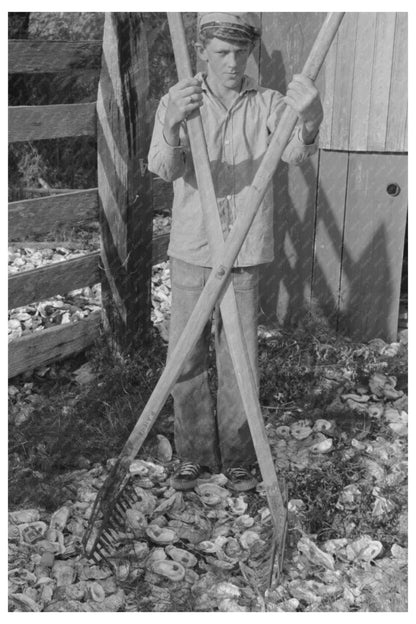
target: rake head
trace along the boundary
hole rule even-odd
[[[112,468],[105,482],[96,497],[86,530],[82,540],[82,546],[87,557],[97,563],[103,560],[108,563],[108,559],[111,555],[118,540],[118,530],[124,530],[126,510],[132,506],[138,499],[132,483],[127,464],[119,459]]]

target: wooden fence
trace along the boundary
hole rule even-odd
[[[285,323],[296,319],[316,303],[334,327],[361,341],[378,336],[392,341],[397,335],[401,274],[407,211],[407,84],[407,15],[401,13],[347,14],[318,84],[324,100],[325,116],[319,152],[302,167],[281,166],[275,178],[276,228],[276,260],[263,274],[263,312]],[[149,143],[147,120],[148,73],[146,39],[140,13],[106,14],[103,42],[69,42],[18,40],[9,42],[9,72],[22,73],[66,72],[72,69],[101,72],[96,102],[65,105],[11,107],[9,118],[9,142],[87,135],[97,138],[98,188],[9,203],[9,236],[12,240],[45,233],[59,223],[75,224],[99,218],[101,225],[101,252],[11,276],[9,309],[98,282],[102,283],[104,327],[122,350],[144,337],[150,324],[150,266],[166,259],[168,236],[152,238],[152,211],[171,194],[171,186],[154,181],[144,165]],[[300,69],[323,20],[323,13],[262,13],[263,40],[250,61],[249,70],[264,85],[285,92],[289,78]],[[99,334],[100,314],[95,314],[77,323],[44,330],[9,343],[9,376],[82,350]]]
[[[13,341],[9,345],[9,377],[82,351],[98,337],[102,319],[106,330],[110,330],[117,348],[125,349],[143,339],[150,326],[150,302],[151,266],[166,260],[168,235],[152,237],[153,210],[159,207],[152,202],[152,184],[158,185],[144,165],[148,149],[147,105],[148,77],[146,39],[141,15],[136,13],[114,13],[106,15],[103,41],[82,41],[78,42],[22,40],[9,40],[9,73],[34,73],[78,71],[100,72],[97,102],[35,106],[15,106],[9,108],[9,143],[91,135],[97,139],[98,188],[77,190],[9,203],[9,240],[23,240],[29,236],[46,234],[59,224],[73,225],[99,219],[101,227],[101,251],[87,254],[78,258],[11,275],[9,279],[9,310],[102,282],[103,314],[95,313],[77,322],[42,330]],[[156,197],[165,195],[159,191],[154,193]]]

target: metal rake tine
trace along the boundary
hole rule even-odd
[[[99,539],[99,543],[100,542],[110,549],[114,548],[114,541],[113,543],[103,534],[102,534]]]

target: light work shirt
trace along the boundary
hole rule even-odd
[[[210,90],[203,74],[199,73],[196,77],[200,80],[203,91],[203,103],[200,108],[220,218],[225,239],[239,214],[244,210],[248,192],[268,146],[271,134],[275,129],[285,108],[281,92],[261,87],[250,77],[244,76],[242,89],[228,110]],[[172,222],[168,255],[192,264],[211,267],[212,262],[205,230],[203,216],[185,122],[180,126],[180,145],[170,146],[164,138],[163,129],[168,100],[167,94],[160,101],[156,114],[152,139],[148,159],[149,170],[169,182],[173,182],[174,194],[172,213]],[[273,223],[273,196],[270,184],[234,265],[240,267],[256,265],[271,262],[274,256]],[[311,145],[305,145],[300,138],[301,127],[297,126],[281,158],[287,163],[300,164],[317,150],[317,138]]]

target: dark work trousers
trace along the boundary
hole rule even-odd
[[[241,399],[225,335],[219,306],[215,307],[213,316],[207,324],[191,355],[186,362],[172,393],[174,400],[174,433],[176,452],[180,459],[208,466],[215,470],[240,465],[249,465],[255,462],[256,456]],[[172,299],[168,359],[179,338],[211,272],[210,268],[193,265],[171,257],[170,264]],[[257,336],[259,267],[233,268],[232,277],[239,314],[249,356],[258,388]],[[208,359],[212,322],[214,320],[216,359],[218,380],[217,401],[215,410],[208,383]]]

